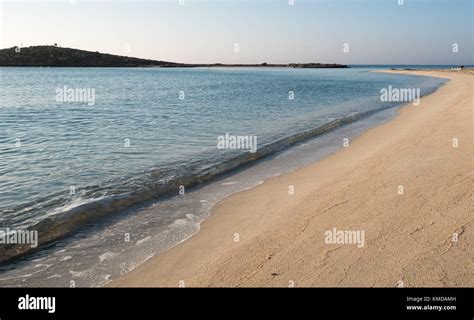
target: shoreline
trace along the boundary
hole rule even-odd
[[[179,176],[172,180],[157,193],[156,191],[153,196],[149,193],[142,197],[135,195],[131,197],[126,193],[113,194],[100,198],[87,198],[73,206],[65,202],[61,207],[51,208],[56,211],[62,207],[69,207],[67,211],[61,211],[51,218],[40,221],[37,225],[31,226],[44,235],[38,245],[31,249],[29,245],[21,246],[7,246],[0,250],[0,266],[14,263],[18,259],[34,254],[53,242],[70,237],[84,225],[97,218],[107,218],[112,212],[129,210],[133,210],[145,203],[156,201],[160,196],[165,198],[173,196],[179,185],[189,188],[198,188],[229,175],[237,174],[243,167],[256,165],[261,161],[265,161],[288,149],[316,138],[330,134],[346,126],[350,126],[376,115],[399,107],[386,107],[365,111],[341,117],[297,133],[292,134],[266,144],[256,152],[230,157],[221,163],[215,164],[208,169],[206,174],[202,177],[202,172]],[[51,226],[57,222],[56,230]],[[44,234],[42,230],[48,230]],[[291,171],[296,170],[294,167]]]
[[[212,210],[211,216],[202,223],[199,232],[189,239],[161,254],[152,258],[132,271],[112,281],[108,286],[287,286],[293,284],[297,286],[396,286],[399,281],[407,282],[406,286],[441,286],[445,285],[463,286],[462,279],[469,281],[469,262],[462,253],[468,249],[466,230],[472,222],[466,209],[460,210],[457,222],[436,223],[432,211],[422,210],[423,217],[416,219],[410,216],[408,208],[417,208],[426,196],[423,192],[410,194],[412,180],[408,174],[404,181],[407,185],[407,201],[398,200],[396,177],[406,175],[403,171],[409,171],[415,175],[427,169],[404,158],[387,159],[387,153],[396,158],[397,151],[411,156],[418,151],[410,142],[426,134],[424,125],[426,121],[436,122],[439,127],[439,113],[460,105],[453,102],[453,94],[462,101],[469,100],[469,89],[462,94],[460,87],[472,85],[472,79],[470,75],[433,71],[397,72],[403,73],[452,78],[449,82],[430,95],[423,97],[420,106],[406,105],[400,108],[398,116],[382,126],[370,129],[350,143],[350,148],[344,148],[316,163],[268,180],[254,188],[234,194],[217,204]],[[432,230],[435,226],[445,237],[440,247],[448,246],[447,253],[463,261],[466,274],[457,275],[458,268],[441,268],[450,278],[443,283],[435,274],[428,278],[429,270],[413,273],[419,268],[426,268],[420,261],[423,251],[418,245],[412,245],[417,254],[396,252],[410,245],[409,238],[413,234],[425,241],[427,248],[434,244],[429,241]],[[324,243],[323,232],[334,227],[366,231],[366,246],[360,249],[352,245],[329,245]],[[469,145],[468,132],[459,132],[462,161],[456,158],[449,164],[451,170],[465,169]],[[459,240],[455,246],[446,241],[446,235],[452,234],[459,230]],[[440,257],[433,255],[422,258],[432,262],[431,267],[437,270]],[[393,203],[401,207],[404,220],[395,219]],[[469,118],[458,112],[451,117],[469,124]],[[407,238],[404,221],[414,230]],[[434,157],[431,170],[443,164]],[[393,192],[387,193],[387,181],[392,181]],[[437,175],[447,180],[444,168]],[[288,195],[289,185],[294,187],[294,195]],[[469,177],[460,186],[465,192]],[[416,109],[425,105],[436,106],[431,109]],[[389,272],[386,268],[393,265],[399,267]],[[415,187],[430,185],[416,182]],[[389,261],[381,260],[377,258],[377,253]],[[435,146],[424,150],[438,151]],[[379,199],[374,196],[384,190]],[[389,200],[393,202],[386,204],[381,200]],[[385,173],[387,165],[391,172]],[[469,113],[469,104],[464,111]],[[394,256],[387,257],[387,251]],[[444,104],[436,100],[446,100]]]

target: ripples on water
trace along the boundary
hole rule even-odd
[[[1,83],[0,96],[0,206],[3,224],[12,227],[28,227],[69,210],[80,204],[89,203],[115,195],[134,193],[156,183],[165,184],[178,176],[190,176],[201,170],[218,164],[246,151],[217,150],[217,136],[227,132],[237,135],[257,135],[259,147],[322,125],[337,119],[387,106],[380,102],[380,89],[388,87],[421,88],[422,93],[431,91],[444,81],[432,78],[370,73],[362,69],[337,70],[253,69],[164,69],[153,68],[135,69],[68,68],[0,68]],[[154,217],[168,243],[180,241],[180,237],[170,233],[173,228],[183,228],[189,220],[195,226],[203,215],[201,207],[193,209],[201,199],[196,198],[188,208],[188,215],[169,202],[164,214]],[[90,106],[85,103],[61,103],[55,101],[56,89],[65,86],[72,88],[94,88],[96,93],[95,105]],[[100,263],[115,259],[111,254],[102,256]],[[182,234],[191,234],[196,227],[185,227],[190,229]],[[294,100],[289,100],[289,91],[294,91]],[[172,225],[184,218],[182,225]],[[180,99],[180,92],[184,92],[184,99]],[[236,182],[230,181],[228,187]]]

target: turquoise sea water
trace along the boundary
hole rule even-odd
[[[268,156],[306,138],[321,139],[320,135],[330,128],[337,129],[346,123],[361,122],[367,128],[372,124],[368,119],[379,113],[378,122],[394,114],[385,112],[402,103],[380,101],[380,90],[389,86],[396,88],[419,88],[422,95],[434,90],[445,81],[434,78],[374,73],[362,68],[340,69],[307,69],[199,68],[193,69],[127,68],[0,68],[0,201],[1,223],[4,227],[37,229],[43,239],[54,240],[51,234],[69,233],[87,225],[98,215],[111,215],[124,209],[135,211],[147,201],[159,201],[162,207],[166,201],[167,207],[153,216],[155,224],[168,228],[167,246],[181,241],[195,231],[191,229],[174,233],[168,227],[187,219],[197,225],[205,215],[197,214],[194,202],[186,203],[187,212],[169,195],[178,195],[179,186],[198,186],[218,174],[248,163],[255,158],[246,150],[217,149],[217,137],[226,134],[258,137],[258,157]],[[57,90],[65,87],[94,90],[94,105],[83,101],[57,101]],[[57,225],[66,220],[74,222],[58,231]],[[205,206],[213,201],[195,198]],[[110,254],[102,257],[97,263],[106,262]],[[130,224],[134,216],[132,212],[126,216]],[[16,283],[7,277],[2,284]],[[90,280],[86,285],[101,283]],[[126,223],[120,219],[114,223]]]

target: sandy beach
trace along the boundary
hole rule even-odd
[[[190,239],[146,262],[131,272],[112,281],[108,286],[231,287],[286,287],[290,286],[341,287],[474,287],[474,243],[473,222],[474,218],[472,196],[474,176],[474,128],[473,107],[474,75],[468,72],[418,71],[386,71],[446,78],[451,80],[434,93],[421,99],[420,106],[409,104],[401,108],[397,117],[384,125],[371,129],[334,154],[318,162],[290,173],[273,178],[254,188],[230,196],[213,208],[211,217],[202,223],[200,231]],[[363,232],[363,243],[328,243],[326,233],[333,230]]]

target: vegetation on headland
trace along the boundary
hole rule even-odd
[[[223,64],[219,63],[211,64],[190,64],[144,59],[96,52],[69,48],[63,48],[56,45],[50,46],[14,47],[0,50],[0,66],[3,67],[169,67],[270,67],[310,68],[347,68],[347,65],[333,64],[309,63],[273,64],[264,63],[260,64]]]
[[[156,66],[174,66],[177,64],[170,62],[160,61],[128,57],[69,48],[64,48],[56,46],[33,46],[31,47],[14,47],[0,50],[0,66],[31,67],[133,67]]]

